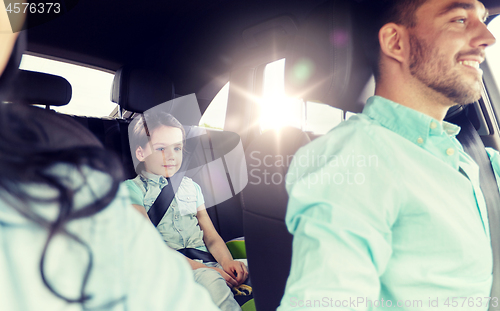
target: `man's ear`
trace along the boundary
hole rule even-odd
[[[138,161],[142,162],[144,161],[146,157],[145,158],[145,153],[142,147],[140,146],[139,145],[136,149],[136,150],[135,154],[137,159],[138,159]]]
[[[399,62],[403,62],[408,49],[406,37],[407,37],[407,31],[404,26],[393,23],[387,23],[380,29],[379,34],[379,41],[382,54]]]

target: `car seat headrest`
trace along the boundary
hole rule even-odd
[[[68,104],[72,96],[72,86],[65,78],[50,74],[24,70],[19,70],[11,85],[10,92],[3,100],[8,102],[57,106],[62,106]]]
[[[173,83],[166,75],[157,71],[143,68],[128,66],[124,66],[116,72],[113,83],[111,96],[111,100],[116,103],[122,108],[128,111],[141,113],[157,105],[168,101],[174,98],[175,93]]]
[[[288,95],[301,98],[307,101],[318,101],[347,111],[358,112],[362,110],[363,105],[357,98],[364,88],[372,73],[371,68],[363,52],[361,39],[359,35],[354,34],[358,32],[353,9],[354,5],[353,1],[339,0],[330,0],[314,9],[302,24],[286,59],[285,70],[285,85]]]

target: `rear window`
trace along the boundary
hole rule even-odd
[[[285,58],[277,61],[267,64],[264,71],[263,91],[261,101],[261,114],[260,123],[262,131],[285,126],[292,126],[317,135],[321,135],[325,133],[343,121],[343,110],[322,103],[312,102],[305,102],[299,98],[292,98],[285,95],[284,80]]]
[[[229,82],[227,82],[214,98],[208,106],[199,122],[199,126],[202,127],[212,129],[223,130],[224,128],[227,107],[229,87]]]
[[[20,67],[21,69],[51,74],[60,76],[68,80],[72,87],[72,100],[65,106],[58,107],[51,105],[51,109],[63,113],[73,115],[97,117],[104,117],[110,115],[117,105],[110,100],[110,94],[114,75],[108,72],[68,63],[25,54],[22,59]]]

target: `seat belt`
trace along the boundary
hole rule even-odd
[[[167,176],[167,184],[161,189],[160,193],[148,211],[147,214],[154,226],[157,227],[161,220],[167,212],[174,198],[180,184],[185,174],[185,170],[181,170],[172,177],[173,180]],[[201,260],[204,262],[218,262],[209,252],[207,252],[192,248],[184,248],[176,250],[188,258],[195,260]],[[183,162],[184,169],[188,169],[188,165],[191,160],[191,157],[186,157]],[[193,149],[200,144],[200,138],[196,136],[189,139],[195,141]],[[174,190],[174,179],[176,185]]]
[[[148,211],[147,214],[154,226],[157,227],[159,223],[167,211],[174,198],[177,189],[174,190],[172,180],[167,176],[167,185],[162,188],[160,193],[151,207]],[[173,178],[177,178],[178,183],[176,183],[177,188],[182,180],[182,179],[185,174],[185,170],[180,170],[182,171],[176,173]],[[192,158],[188,157],[183,161],[183,167],[187,167],[191,159]],[[187,128],[187,135],[191,132],[191,128]],[[199,141],[195,141],[197,145]],[[194,138],[190,138],[191,140]]]
[[[500,206],[500,194],[498,186],[492,166],[484,145],[478,133],[468,118],[464,111],[450,121],[460,126],[461,130],[457,136],[463,147],[465,152],[470,155],[479,167],[480,186],[487,206],[488,217],[493,257],[493,282],[490,297],[495,297],[500,298]],[[490,302],[489,311],[496,310]]]
[[[175,195],[173,188],[172,183],[169,177],[167,177],[167,185],[163,187],[159,195],[151,207],[148,211],[147,214],[149,218],[155,227],[157,227],[159,223],[167,211]]]
[[[164,186],[159,195],[147,213],[151,221],[156,228],[163,217],[166,213],[171,203],[175,196],[173,185],[171,179],[167,177],[167,185]],[[176,250],[188,258],[195,260],[198,259],[204,262],[218,262],[209,252],[207,252],[192,248],[184,248]]]

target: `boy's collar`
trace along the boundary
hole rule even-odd
[[[159,184],[162,183],[166,183],[167,181],[165,177],[160,175],[155,175],[157,174],[150,173],[144,170],[141,173],[142,177],[146,178],[147,179],[155,182]]]

